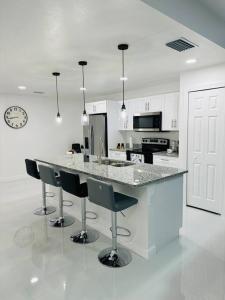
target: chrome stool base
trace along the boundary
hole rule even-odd
[[[90,229],[91,230],[83,231],[79,231],[73,234],[70,238],[73,241],[71,242],[82,244],[87,244],[95,242],[99,237],[99,233],[97,231]]]
[[[36,215],[42,216],[44,215],[48,215],[54,213],[56,210],[56,208],[52,206],[48,206],[45,208],[40,208],[36,209],[33,213]]]
[[[123,267],[127,265],[132,261],[132,257],[129,251],[124,248],[117,248],[117,250],[113,250],[112,248],[106,248],[99,253],[98,258],[100,262],[104,265],[108,267],[114,268],[118,268]]]
[[[57,217],[53,219],[50,219],[49,221],[49,225],[53,227],[60,227],[58,228],[66,227],[71,225],[75,222],[75,218],[71,216],[66,215],[66,216],[62,217],[64,218]]]

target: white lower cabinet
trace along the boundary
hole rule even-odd
[[[154,154],[153,155],[153,164],[156,165],[162,166],[169,167],[179,168],[179,161],[178,157],[173,157],[165,156]]]
[[[109,150],[108,156],[110,159],[121,160],[126,160],[126,152],[124,151],[125,152],[121,151]]]

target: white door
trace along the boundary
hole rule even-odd
[[[189,110],[188,133],[188,193],[187,204],[196,207],[217,213],[221,213],[221,205],[224,200],[224,191],[223,187],[224,183],[224,156],[225,151],[224,144],[224,137],[225,119],[224,117],[225,89],[212,89],[212,90],[193,92],[189,94]]]

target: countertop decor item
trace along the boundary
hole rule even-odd
[[[60,73],[58,72],[53,72],[52,75],[55,76],[56,80],[56,95],[57,109],[57,113],[56,120],[59,124],[60,123],[62,122],[62,118],[59,111],[59,103],[58,88],[58,76],[60,76]]]
[[[79,89],[82,91],[83,97],[83,103],[84,107],[82,116],[81,117],[81,123],[84,127],[85,126],[89,124],[89,118],[86,111],[86,104],[85,93],[86,89],[85,86],[84,82],[85,84],[84,70],[84,66],[88,65],[87,64],[87,61],[79,61],[78,63],[82,68],[82,87]]]
[[[124,69],[124,51],[128,49],[128,44],[119,44],[118,47],[118,49],[122,51],[122,77],[120,77],[120,79],[122,82],[122,94],[123,100],[121,108],[121,116],[124,120],[126,117],[126,107],[124,102],[125,98],[124,100],[125,90],[125,81],[129,79],[125,76]]]
[[[14,129],[19,129],[23,127],[27,124],[28,118],[28,116],[25,110],[22,108],[18,106],[11,106],[5,111],[4,116],[5,121],[8,126]]]

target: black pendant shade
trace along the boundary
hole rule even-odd
[[[59,109],[59,103],[58,88],[58,78],[60,75],[60,73],[58,72],[53,72],[52,75],[55,76],[56,80],[56,93],[57,109],[57,113],[56,120],[59,122],[61,122],[61,117]]]
[[[83,125],[87,125],[88,123],[88,118],[86,110],[86,105],[85,90],[86,92],[85,84],[84,67],[85,66],[87,65],[87,61],[80,61],[77,63],[81,66],[82,70],[82,87],[79,89],[82,90],[83,96],[83,113],[81,119],[81,121]]]
[[[122,51],[122,77],[120,78],[122,82],[122,98],[123,102],[122,100],[121,112],[124,113],[126,112],[125,99],[125,81],[128,79],[125,77],[124,64],[124,51],[128,49],[129,47],[129,45],[127,44],[119,44],[118,47],[118,49]]]

